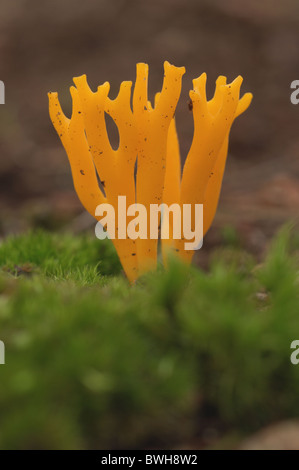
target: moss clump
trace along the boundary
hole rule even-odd
[[[87,236],[75,237],[69,234],[51,234],[40,230],[17,236],[12,236],[6,239],[0,246],[0,265],[14,274],[25,272],[30,268],[30,271],[37,271],[50,278],[54,278],[58,280],[69,279],[80,281],[84,284],[89,284],[93,282],[99,281],[100,277],[107,276],[116,275],[121,272],[121,266],[113,246],[107,239],[100,242],[94,237],[92,238]]]
[[[290,343],[299,337],[298,308],[298,259],[289,250],[288,234],[285,230],[275,240],[264,263],[257,268],[249,269],[250,263],[240,266],[237,248],[232,257],[217,255],[208,274],[173,261],[167,272],[161,271],[146,276],[131,288],[123,276],[115,255],[109,244],[83,237],[59,236],[39,232],[8,239],[0,246],[0,262],[3,268],[0,278],[0,338],[6,345],[6,364],[0,367],[0,406],[1,412],[0,449],[22,449],[133,448],[164,445],[171,446],[199,433],[209,418],[228,429],[248,432],[276,419],[299,416],[297,390],[299,386],[299,369],[290,362]]]

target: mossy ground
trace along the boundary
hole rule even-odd
[[[131,287],[125,279],[112,245],[86,236],[61,235],[38,232],[6,239],[0,246],[0,339],[5,342],[7,364],[0,366],[0,408],[1,412],[0,449],[49,449],[174,447],[204,435],[205,429],[211,427],[221,432],[248,433],[276,420],[299,416],[299,367],[290,363],[290,343],[299,337],[298,304],[298,241],[284,229],[275,239],[264,262],[259,265],[235,243],[215,253],[208,273],[172,260],[167,271],[161,269],[144,277]]]

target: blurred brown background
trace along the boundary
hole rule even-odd
[[[40,1],[36,0],[0,0],[0,78],[6,85],[6,104],[0,107],[0,207],[1,211],[0,228],[2,234],[23,229],[32,224],[53,227],[71,224],[83,211],[73,189],[67,158],[48,116],[47,91],[58,91],[66,114],[70,114],[71,102],[68,90],[74,76],[86,73],[90,84],[93,88],[107,80],[112,84],[110,96],[115,97],[121,80],[135,80],[135,65],[139,60],[150,64],[150,98],[162,86],[163,60],[186,67],[182,94],[177,113],[177,122],[181,145],[182,157],[186,156],[193,134],[192,114],[188,110],[188,91],[191,87],[191,80],[206,70],[208,77],[208,89],[211,94],[218,75],[225,74],[230,81],[240,73],[244,78],[242,91],[253,91],[254,98],[250,109],[235,122],[231,133],[230,150],[219,209],[213,228],[206,238],[208,245],[217,244],[219,228],[231,224],[235,226],[245,244],[254,252],[261,252],[267,240],[282,223],[297,216],[299,205],[299,107],[290,103],[290,83],[299,77],[299,0],[225,0],[150,0],[63,0]]]

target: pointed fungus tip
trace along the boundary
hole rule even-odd
[[[243,81],[243,77],[240,75],[236,77],[231,84],[232,85],[234,84],[236,86],[241,86],[241,85]]]
[[[148,64],[146,63],[140,62],[136,64],[136,68],[137,72],[139,70],[143,70],[147,72],[149,68]]]
[[[70,93],[73,98],[78,92],[77,88],[76,87],[72,85],[69,90],[70,90]]]
[[[220,86],[222,85],[226,85],[227,81],[227,77],[222,75],[220,75],[216,80],[216,85]]]
[[[132,81],[123,81],[122,83],[121,81],[120,89],[124,89],[131,88],[132,86]]]
[[[73,77],[73,81],[75,84],[76,85],[83,82],[83,83],[87,82],[87,78],[86,74],[83,74],[79,76]]]
[[[110,90],[110,83],[107,81],[105,82],[101,85],[98,86],[97,91],[98,92],[106,92],[108,94]]]
[[[172,64],[168,61],[166,61],[168,60],[164,61],[164,70],[172,68],[176,69],[176,70],[181,72],[181,76],[182,75],[186,72],[186,70],[184,66],[176,66]]]

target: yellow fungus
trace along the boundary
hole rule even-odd
[[[112,239],[127,277],[133,283],[142,273],[156,268],[158,240],[150,237],[150,206],[154,204],[177,204],[182,209],[184,204],[203,204],[203,233],[205,234],[212,223],[217,207],[227,155],[229,132],[234,119],[248,108],[252,97],[249,92],[239,99],[241,76],[228,85],[225,77],[218,77],[214,97],[208,102],[206,96],[206,74],[202,75],[193,81],[193,89],[190,93],[194,123],[194,137],[181,175],[180,153],[174,115],[181,90],[182,77],[185,71],[185,67],[177,67],[164,62],[164,79],[161,92],[156,94],[154,108],[148,100],[148,65],[143,63],[137,64],[136,80],[132,100],[133,105],[131,110],[131,82],[122,82],[118,96],[112,101],[108,96],[110,86],[107,81],[93,93],[89,87],[85,75],[73,79],[75,86],[70,88],[73,104],[72,115],[69,120],[63,113],[56,93],[49,93],[49,109],[51,119],[69,158],[75,189],[82,204],[91,215],[100,220],[96,213],[97,206],[107,203],[113,206],[115,211],[115,238]],[[126,196],[126,209],[135,204],[141,204],[146,210],[146,235],[132,240],[119,222],[118,196]],[[173,223],[170,218],[169,239],[162,239],[163,262],[167,262],[168,252],[172,250],[186,262],[190,262],[194,252],[184,250],[184,237],[174,239]],[[105,122],[105,113],[109,115],[117,125],[120,139],[118,149],[114,150],[110,145]],[[127,216],[127,222],[134,221],[133,216]],[[101,180],[102,192],[97,180]],[[137,172],[135,177],[136,161]]]

